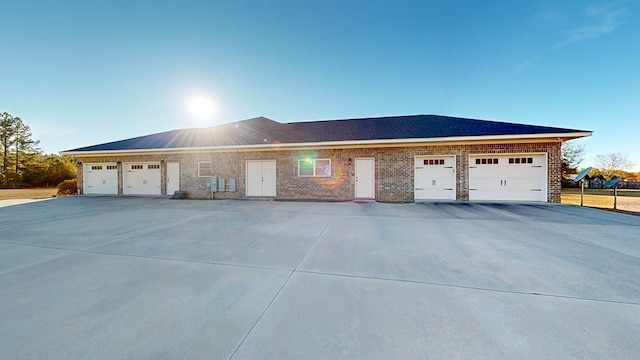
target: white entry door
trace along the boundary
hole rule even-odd
[[[128,163],[124,164],[123,178],[123,194],[128,195],[161,195],[161,177],[160,162],[154,162],[152,163]]]
[[[355,158],[355,197],[363,199],[375,199],[375,160],[372,158]]]
[[[177,162],[170,162],[166,164],[167,176],[166,183],[167,181],[167,195],[173,195],[175,191],[180,191],[180,164]]]
[[[247,161],[246,165],[247,173],[247,189],[246,196],[271,197],[276,197],[276,160],[269,160],[267,161]]]
[[[417,156],[415,159],[414,184],[414,200],[456,200],[455,163],[455,156]]]
[[[118,194],[118,178],[117,163],[87,163],[83,165],[83,194]]]
[[[469,161],[469,200],[524,201],[547,201],[547,175],[546,156],[542,154],[524,154],[492,155],[471,155]]]

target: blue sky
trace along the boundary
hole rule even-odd
[[[262,116],[283,122],[412,114],[433,114],[592,130],[595,136],[575,142],[586,146],[585,166],[592,166],[595,154],[624,153],[635,163],[633,171],[640,171],[640,151],[637,142],[640,126],[640,4],[636,1],[374,1],[325,0],[311,1],[67,1],[5,1],[0,4],[0,110],[23,118],[46,153],[180,128],[208,126]],[[208,98],[214,105],[214,114],[205,120],[190,113],[189,101],[197,96]]]

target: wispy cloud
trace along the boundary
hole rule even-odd
[[[12,72],[10,69],[0,66],[0,71]]]
[[[515,66],[516,70],[523,70],[539,62],[543,59],[541,56],[536,56],[529,58]]]
[[[579,42],[587,39],[594,38],[610,33],[623,24],[622,19],[628,11],[626,7],[622,7],[611,4],[600,6],[590,6],[586,8],[585,13],[586,18],[584,22],[589,24],[575,27],[568,32],[565,40],[556,45],[560,47],[570,43]]]

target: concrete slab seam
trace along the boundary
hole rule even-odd
[[[608,250],[622,255],[627,256],[634,258],[640,259],[640,257],[630,254],[623,252],[619,250],[596,243],[580,237],[578,237],[573,234],[569,232],[563,231],[559,229],[550,228],[544,225],[546,224],[542,222],[536,225],[543,227],[547,230],[553,232],[559,233],[569,237],[575,241],[578,242],[591,245],[599,248]]]
[[[294,268],[293,271],[297,271],[299,267],[304,261],[322,237],[326,231],[330,224],[332,224],[335,220],[340,212],[340,210],[345,206],[341,206],[333,215],[331,218],[320,232],[314,241],[314,242],[309,248],[298,263]]]
[[[640,302],[624,301],[590,298],[585,298],[565,295],[531,292],[525,292],[477,287],[462,285],[449,284],[425,281],[375,277],[356,275],[340,274],[320,272],[300,270],[294,272],[325,276],[330,276],[351,278],[395,282],[418,284],[464,289],[480,291],[520,295],[531,295],[535,296],[557,298],[573,300],[587,301],[618,304],[640,306]]]
[[[0,241],[0,244],[38,248],[63,251],[74,253],[78,253],[113,256],[149,259],[154,260],[160,260],[178,262],[212,265],[235,267],[261,270],[284,271],[291,271],[291,269],[284,269],[260,266],[217,262],[193,260],[142,255],[132,254],[126,254],[88,250],[77,249],[28,244],[14,243],[10,242]]]
[[[242,346],[245,341],[275,301],[286,285],[302,263],[307,256],[315,246],[326,230],[329,226],[335,219],[340,211],[341,207],[334,214],[319,234],[312,245],[309,248],[300,261],[285,280],[280,288],[251,327],[247,332],[233,352],[229,358],[229,360],[233,359],[235,355]]]
[[[281,292],[292,276],[295,271],[290,271],[290,273],[283,283],[274,296],[261,313],[251,327],[243,337],[231,355],[228,359],[233,359],[233,358],[243,344],[247,338],[252,332],[256,326],[260,321],[264,315],[271,306]]]

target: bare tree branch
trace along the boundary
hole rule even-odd
[[[628,157],[626,154],[616,153],[611,153],[609,154],[600,154],[595,157],[595,164],[596,166],[606,178],[611,178],[622,173],[624,169],[630,169],[634,164]]]

